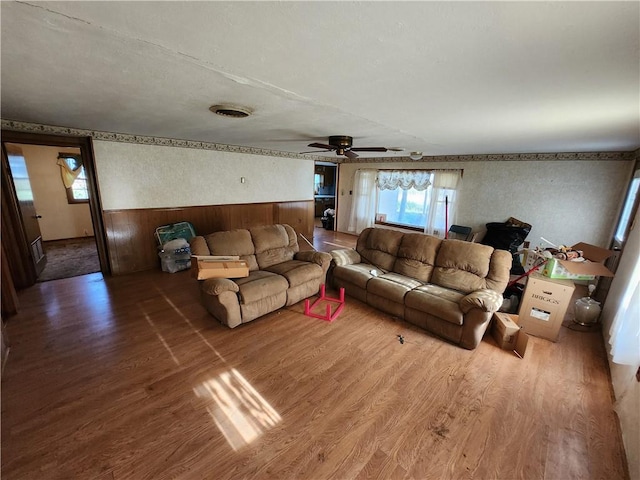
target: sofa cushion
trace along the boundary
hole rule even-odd
[[[330,252],[335,265],[339,266],[356,264],[361,263],[361,258],[359,254],[356,250],[350,249],[341,249],[339,250],[335,250]]]
[[[261,270],[252,272],[248,277],[233,280],[239,287],[239,295],[241,303],[248,304],[270,296],[274,296],[286,291],[289,286],[287,280],[282,276],[266,271]]]
[[[277,224],[255,227],[249,230],[255,249],[257,263],[261,270],[276,264],[292,260],[294,255],[299,249],[295,232],[290,226]]]
[[[459,325],[463,325],[463,314],[459,306],[459,302],[465,296],[462,293],[432,284],[428,284],[416,288],[407,293],[405,297],[405,307],[424,312],[447,321],[453,324]]]
[[[297,260],[290,260],[266,268],[265,270],[282,276],[287,279],[289,286],[296,286],[318,278],[322,277],[323,273],[322,267],[316,264]]]
[[[388,273],[371,279],[367,284],[367,292],[374,294],[397,303],[403,303],[405,295],[411,290],[422,285],[422,282],[408,277],[393,273]]]
[[[204,237],[211,255],[235,256],[239,256],[241,260],[247,261],[250,271],[258,270],[258,265],[256,261],[254,245],[249,231],[244,229],[215,232]]]
[[[371,265],[361,263],[359,264],[336,267],[333,271],[333,277],[343,280],[356,286],[362,289],[366,289],[367,282],[375,276],[370,272],[376,268]]]
[[[494,249],[488,246],[459,240],[446,239],[442,241],[436,257],[435,267],[430,281],[437,285],[467,293],[484,288],[486,285],[485,278],[489,272],[490,262]]]
[[[202,236],[195,236],[189,240],[189,244],[191,253],[193,255],[207,256],[211,254],[208,246],[204,237]]]
[[[386,271],[392,271],[400,244],[404,233],[392,230],[377,228],[368,228],[363,231],[358,238],[356,249],[364,261]]]
[[[417,233],[415,234],[405,234],[401,241],[393,268],[394,272],[426,282],[430,280],[433,271],[437,253],[442,240],[436,237]]]

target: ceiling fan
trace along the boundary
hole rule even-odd
[[[385,147],[352,147],[353,138],[350,136],[336,135],[328,137],[328,144],[318,143],[312,143],[308,145],[309,147],[325,149],[326,150],[335,150],[337,155],[343,155],[349,158],[356,158],[360,155],[354,152],[358,151],[363,152],[387,152],[389,149]],[[320,153],[318,152],[300,152],[303,153]]]

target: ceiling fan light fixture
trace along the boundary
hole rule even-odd
[[[422,159],[423,157],[423,152],[419,151],[412,151],[409,156],[411,160],[417,161]]]
[[[217,115],[229,118],[244,118],[250,116],[252,112],[251,108],[234,105],[226,104],[220,104],[218,105],[213,105],[208,109]]]

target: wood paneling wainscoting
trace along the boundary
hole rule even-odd
[[[279,202],[200,206],[173,208],[116,210],[106,210],[103,215],[106,231],[111,268],[114,275],[118,275],[157,268],[160,264],[157,252],[157,246],[154,234],[157,227],[183,221],[192,222],[197,234],[206,234],[220,231],[278,223],[285,223],[290,225],[300,234],[311,240],[314,229],[314,200],[305,201]],[[305,242],[299,239],[299,244]]]

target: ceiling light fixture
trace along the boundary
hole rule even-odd
[[[423,153],[420,151],[412,151],[409,156],[410,158],[411,159],[415,161],[421,160],[423,157]]]
[[[252,114],[252,110],[248,108],[235,105],[223,104],[213,105],[208,109],[216,114],[224,117],[233,118],[243,118],[247,117]]]

